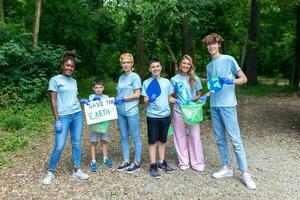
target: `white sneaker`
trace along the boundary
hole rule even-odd
[[[214,178],[216,178],[219,179],[217,178],[231,177],[233,176],[233,170],[228,166],[223,166],[223,168],[222,168],[218,171],[212,174],[213,179]]]
[[[242,176],[242,181],[246,186],[247,188],[252,190],[256,189],[256,185],[252,178],[251,179],[251,175],[248,173],[244,173]]]
[[[86,174],[80,169],[78,169],[76,173],[74,170],[72,175],[74,179],[75,178],[81,180],[85,180],[89,178],[90,177]]]
[[[48,185],[51,184],[54,178],[55,177],[53,172],[48,171],[48,172],[44,179],[43,178],[43,183],[44,185]]]

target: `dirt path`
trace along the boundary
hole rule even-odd
[[[177,169],[176,173],[172,175],[162,174],[161,180],[153,180],[148,174],[148,160],[144,114],[141,115],[141,131],[144,145],[142,158],[142,170],[138,173],[129,175],[124,173],[119,173],[114,169],[103,169],[98,173],[90,173],[88,168],[89,160],[89,134],[86,128],[84,134],[82,167],[90,176],[90,180],[83,182],[73,180],[71,176],[71,166],[70,145],[68,144],[58,167],[54,184],[47,186],[41,185],[42,179],[45,174],[53,144],[53,135],[46,140],[40,141],[38,146],[34,147],[30,146],[17,152],[13,158],[15,165],[8,168],[1,169],[0,182],[0,199],[134,199],[154,199],[158,198],[169,199],[300,199],[300,179],[299,175],[300,167],[300,98],[295,95],[280,97],[273,96],[247,99],[240,103],[238,108],[240,125],[246,151],[249,168],[257,185],[257,190],[251,192],[241,184],[239,173],[235,173],[234,177],[220,180],[211,179],[211,173],[217,169],[220,163],[209,121],[204,122],[201,126],[202,141],[206,160],[206,170],[200,173],[192,170],[183,172]],[[112,142],[110,155],[116,167],[121,160],[121,155],[117,127],[114,123],[110,133]],[[175,167],[175,161],[173,139],[169,138],[166,153],[166,157],[171,165]]]

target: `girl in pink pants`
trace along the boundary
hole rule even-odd
[[[186,170],[191,167],[197,171],[203,171],[205,167],[201,140],[200,139],[200,125],[189,125],[185,123],[183,118],[180,113],[179,106],[188,100],[190,102],[197,101],[201,96],[201,91],[202,87],[201,82],[199,77],[195,75],[195,70],[191,56],[185,55],[182,59],[179,68],[179,73],[172,77],[171,80],[175,93],[174,95],[177,99],[173,111],[174,135],[174,141],[176,149],[178,155],[179,165],[180,170]],[[189,132],[189,136],[186,136],[186,128]]]

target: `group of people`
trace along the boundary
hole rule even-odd
[[[207,78],[218,77],[223,87],[219,92],[202,94],[202,87],[200,79],[195,73],[195,69],[192,58],[185,54],[181,60],[178,73],[171,80],[161,77],[162,66],[160,61],[156,58],[150,60],[148,65],[151,76],[142,83],[139,75],[133,72],[134,59],[130,53],[123,53],[120,57],[120,63],[124,72],[119,78],[117,86],[117,95],[114,102],[117,108],[118,116],[118,122],[123,160],[121,164],[117,167],[117,171],[129,173],[136,173],[140,168],[142,145],[139,124],[139,99],[142,95],[146,107],[148,139],[148,147],[150,162],[149,174],[154,178],[160,178],[159,169],[170,174],[176,170],[168,164],[165,157],[165,147],[167,140],[168,132],[171,122],[171,114],[170,103],[174,105],[173,110],[174,142],[178,157],[178,168],[184,171],[191,168],[199,172],[205,169],[204,157],[200,135],[200,125],[190,125],[185,122],[179,108],[183,104],[191,102],[200,102],[204,103],[210,98],[211,119],[217,146],[223,165],[221,169],[211,175],[214,179],[233,176],[233,171],[230,165],[230,157],[227,139],[227,134],[232,144],[238,167],[242,174],[241,181],[250,189],[255,189],[256,186],[248,170],[242,141],[240,135],[236,109],[235,85],[240,85],[247,82],[247,78],[233,57],[219,53],[219,49],[224,38],[215,33],[211,33],[202,40],[208,50],[212,59],[207,66]],[[83,121],[80,103],[77,98],[78,92],[76,80],[72,78],[75,67],[75,55],[71,52],[65,52],[62,63],[62,73],[51,78],[48,89],[50,93],[52,111],[54,116],[55,142],[48,167],[48,172],[43,181],[46,185],[51,184],[54,178],[54,171],[66,143],[68,132],[70,132],[71,138],[73,161],[73,177],[82,180],[90,177],[80,169],[82,128]],[[103,164],[108,167],[112,167],[113,163],[108,159],[107,152],[108,135],[91,132],[91,160],[90,168],[93,173],[99,170],[96,159],[96,145],[100,140],[103,153]],[[91,100],[100,100],[109,97],[103,94],[104,84],[101,80],[94,80],[93,87],[94,93],[88,99],[84,99],[80,102],[88,104]],[[153,81],[157,81],[160,91],[149,95],[147,89]],[[131,136],[134,146],[134,159],[130,161],[130,151],[129,136]],[[183,92],[187,101],[183,102],[182,94]],[[186,130],[190,133],[187,137]],[[156,157],[158,150],[158,160]]]

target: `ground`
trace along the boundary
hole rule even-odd
[[[278,96],[254,97],[243,99],[238,105],[238,115],[249,168],[257,185],[257,189],[253,191],[248,190],[240,181],[240,175],[236,169],[236,163],[232,153],[233,166],[235,171],[234,177],[217,180],[211,178],[211,173],[218,169],[220,165],[219,155],[217,153],[210,121],[206,121],[201,124],[201,134],[206,163],[205,172],[197,172],[193,170],[181,171],[176,167],[176,158],[174,154],[173,138],[169,138],[166,153],[166,157],[169,163],[177,169],[176,173],[171,175],[162,173],[161,179],[155,180],[148,175],[149,163],[147,151],[146,129],[144,113],[141,114],[141,133],[143,140],[142,170],[135,174],[118,173],[115,168],[109,169],[102,167],[100,173],[90,173],[88,166],[90,161],[89,150],[89,133],[85,127],[83,145],[82,167],[91,177],[86,181],[75,181],[71,176],[71,151],[69,142],[64,152],[56,172],[56,177],[53,184],[49,186],[42,185],[42,179],[46,172],[50,154],[53,147],[53,134],[49,133],[49,137],[45,140],[37,140],[37,146],[31,145],[19,151],[10,157],[13,166],[0,168],[0,199],[155,199],[159,198],[166,199],[300,199],[300,179],[299,175],[300,167],[300,97],[296,94]],[[113,123],[110,133],[111,139],[110,155],[116,167],[121,161],[121,155],[117,125]]]

